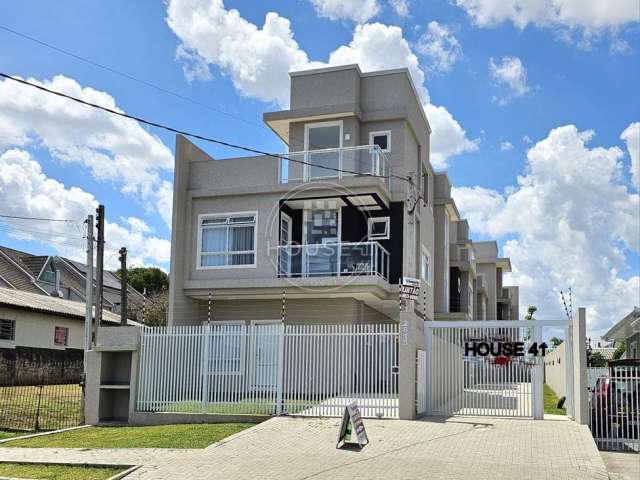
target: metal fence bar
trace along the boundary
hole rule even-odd
[[[640,367],[630,366],[616,366],[608,369],[599,375],[590,391],[589,400],[590,422],[590,429],[599,449],[603,450],[626,451],[640,452]]]
[[[318,416],[339,416],[346,404],[353,400],[360,402],[363,417],[398,417],[397,373],[394,369],[398,362],[398,326],[389,324],[363,325],[284,325],[280,323],[226,324],[212,322],[201,326],[144,327],[141,332],[139,372],[140,387],[137,391],[136,408],[140,411],[169,412],[196,411],[215,413],[253,413],[272,414],[281,413]]]

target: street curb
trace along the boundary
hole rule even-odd
[[[73,427],[51,431],[43,432],[32,434],[24,435],[0,440],[0,445],[6,443],[13,441],[18,440],[33,438],[42,436],[49,435],[86,428],[92,425],[80,425],[82,426]]]

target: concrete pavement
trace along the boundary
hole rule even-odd
[[[272,419],[201,450],[173,450],[139,449],[120,450],[0,448],[0,461],[30,461],[98,464],[143,465],[128,476],[128,480],[151,480],[177,478],[188,480],[205,479],[350,479],[356,477],[368,479],[494,479],[608,479],[607,471],[587,428],[570,421],[554,420],[535,421],[531,420],[458,417],[445,419],[432,418],[422,421],[382,420],[364,420],[371,443],[361,451],[339,450],[335,448],[339,419],[297,418],[281,417]]]

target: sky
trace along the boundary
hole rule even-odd
[[[474,239],[496,239],[514,268],[506,280],[521,286],[521,307],[537,305],[539,318],[561,318],[565,315],[560,292],[572,287],[572,304],[587,307],[589,335],[597,337],[640,302],[640,96],[640,4],[635,0],[596,1],[560,0],[304,0],[271,2],[204,0],[59,2],[26,0],[0,3],[0,71],[103,105],[185,130],[272,152],[284,152],[286,148],[262,123],[262,112],[288,108],[288,71],[358,62],[363,71],[408,67],[433,131],[431,161],[437,170],[446,170],[454,186],[453,194],[462,215],[469,219]],[[174,135],[70,102],[5,79],[0,81],[0,214],[73,220],[64,222],[34,221],[0,218],[0,244],[35,253],[83,258],[84,220],[100,202],[106,205],[106,261],[115,268],[119,246],[127,246],[132,265],[155,265],[169,271]],[[209,144],[197,143],[215,158],[238,156],[240,152]],[[74,55],[64,54],[13,32],[31,37]],[[124,75],[82,61],[72,55],[86,58]]]

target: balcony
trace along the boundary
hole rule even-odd
[[[278,276],[293,278],[340,276],[379,276],[388,281],[389,275],[389,252],[377,242],[359,242],[355,243],[334,243],[278,246]]]
[[[306,182],[331,179],[341,179],[349,177],[387,177],[379,180],[389,187],[390,160],[388,153],[383,151],[376,145],[358,146],[284,153],[280,164],[279,183]]]

